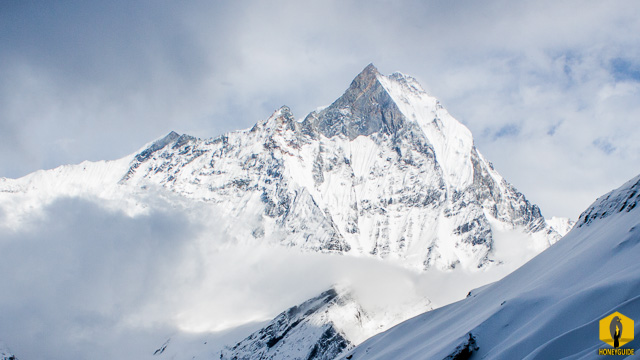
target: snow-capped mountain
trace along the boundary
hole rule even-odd
[[[235,132],[212,140],[201,140],[173,133],[138,154],[120,183],[137,185],[150,181],[191,197],[228,205],[228,219],[241,219],[253,227],[234,227],[234,232],[308,250],[368,255],[399,260],[404,264],[417,268],[481,267],[493,261],[492,220],[532,235],[530,246],[539,252],[560,237],[544,220],[537,206],[531,204],[498,174],[476,149],[468,129],[450,116],[435,98],[428,96],[414,79],[397,73],[386,78],[370,65],[358,75],[344,94],[329,107],[310,114],[301,122],[296,122],[288,107],[283,107],[248,131]]]
[[[640,209],[640,175],[617,189],[599,198],[582,214],[573,230],[563,239],[499,282],[471,291],[466,299],[416,317],[370,339],[344,355],[344,359],[424,359],[465,358],[502,359],[596,358],[599,348],[611,347],[599,339],[599,321],[617,311],[637,322],[640,318]],[[636,325],[633,340],[624,346],[638,350],[640,346],[640,330]]]
[[[136,153],[114,161],[86,162],[33,173],[19,179],[0,178],[0,229],[26,229],[37,213],[59,199],[82,199],[134,217],[166,206],[188,215],[184,221],[205,232],[215,227],[216,235],[199,237],[220,246],[267,244],[315,253],[328,253],[376,259],[420,272],[445,270],[484,271],[507,263],[513,269],[561,238],[562,226],[552,227],[541,215],[540,209],[508,183],[476,149],[470,131],[453,117],[411,77],[398,73],[386,77],[370,64],[354,80],[342,96],[329,106],[297,120],[286,106],[251,128],[208,139],[201,139],[172,132],[163,138],[146,145]],[[322,342],[324,332],[312,332],[312,323],[320,329],[332,329],[348,346],[357,345],[367,337],[415,314],[411,305],[389,317],[382,310],[365,312],[364,322],[356,327],[354,311],[360,306],[354,297],[339,292],[328,304],[315,299],[306,305],[319,304],[318,312],[304,316],[296,326],[275,319],[271,330],[293,328],[282,337],[301,340],[279,342],[268,348],[267,354],[293,346],[308,354]],[[247,338],[231,352],[266,351],[260,339]],[[348,320],[340,320],[340,314],[351,314]],[[265,327],[254,335],[268,332]]]
[[[203,141],[173,133],[142,151],[121,183],[153,181],[179,192],[202,195],[198,189],[209,181],[208,201],[240,205],[230,208],[231,218],[254,219],[255,228],[244,228],[245,235],[312,250],[388,258],[420,270],[429,268],[450,269],[460,265],[471,270],[495,262],[509,261],[518,265],[557,240],[570,224],[568,219],[554,218],[555,229],[545,221],[537,207],[531,204],[499,175],[475,148],[469,130],[450,116],[434,98],[428,96],[414,79],[398,73],[386,77],[369,65],[352,83],[345,93],[330,106],[310,114],[302,121],[296,121],[286,106],[248,131],[232,133],[215,140]],[[414,314],[418,304],[409,309],[399,309],[392,322],[380,316],[381,311],[357,311],[379,325],[367,328],[349,323],[363,320],[351,310],[359,308],[358,302],[344,296],[325,297],[326,293],[297,307],[316,305],[317,309],[296,317],[288,310],[223,354],[225,358],[249,359],[259,357],[278,359],[308,357],[314,354],[337,353]],[[223,169],[216,183],[202,173],[202,166]],[[320,353],[312,349],[328,345],[324,331],[330,332],[337,345]],[[514,253],[503,249],[524,247],[525,257],[510,257]],[[173,155],[176,151],[194,155],[186,161]],[[270,338],[287,338],[284,342],[269,347]],[[197,171],[198,184],[184,182]],[[229,201],[229,196],[243,199]],[[211,161],[203,165],[197,161]]]
[[[445,269],[458,267],[476,268],[504,260],[496,256],[495,232],[511,230],[530,235],[522,247],[529,247],[531,256],[558,240],[560,236],[543,218],[539,209],[500,176],[474,146],[470,131],[447,112],[436,99],[426,94],[414,78],[397,73],[390,76],[382,75],[370,64],[353,81],[345,93],[330,106],[310,114],[302,121],[297,121],[286,106],[250,129],[204,140],[174,132],[142,149],[139,153],[116,161],[80,164],[32,174],[20,179],[0,179],[3,202],[15,202],[18,210],[12,217],[18,217],[25,203],[16,193],[36,193],[40,202],[61,195],[91,194],[106,198],[121,197],[123,192],[143,192],[147,187],[160,186],[193,200],[220,206],[219,218],[223,219],[230,235],[237,239],[257,238],[267,242],[314,251],[370,256],[401,262],[405,266],[423,270],[433,267]]]

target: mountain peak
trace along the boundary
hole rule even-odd
[[[352,299],[346,294],[340,294],[333,288],[315,297],[289,309],[281,313],[266,326],[252,334],[234,346],[223,350],[220,355],[220,359],[246,359],[251,358],[272,359],[290,358],[279,354],[296,354],[295,358],[322,359],[336,358],[346,349],[352,345],[336,327],[333,321],[334,313],[342,303],[353,303]],[[357,308],[354,304],[351,308]],[[353,316],[354,321],[357,316]]]
[[[140,153],[135,156],[138,161],[143,161],[153,154],[155,152],[163,148],[169,144],[175,141],[182,136],[174,131],[172,131],[164,137],[157,140],[150,144],[146,145]]]
[[[258,122],[251,130],[252,132],[261,129],[269,129],[273,130],[278,129],[282,129],[295,130],[295,118],[289,107],[284,105],[278,109],[274,111],[270,117],[265,120]]]
[[[473,139],[470,131],[461,123],[456,120],[442,107],[437,99],[428,95],[414,78],[398,73],[387,76],[380,74],[373,64],[369,64],[351,83],[348,89],[334,103],[320,111],[309,114],[302,125],[329,138],[340,135],[352,140],[359,136],[367,136],[378,134],[389,136],[396,142],[411,144],[416,151],[434,151],[448,183],[457,188],[464,188],[473,181],[473,167],[470,157],[473,147]]]
[[[154,142],[154,144],[158,144],[160,146],[164,146],[169,143],[179,138],[181,135],[174,131],[172,131],[164,137]]]
[[[354,80],[354,82],[359,79],[366,79],[369,81],[375,80],[381,73],[378,70],[373,63],[370,63],[358,74]]]
[[[361,135],[366,136],[379,132],[391,134],[400,127],[404,117],[379,80],[383,77],[373,64],[369,64],[362,72],[357,75],[343,95],[328,107],[318,112],[313,112],[306,117],[305,122],[327,137],[332,137],[338,135],[343,135],[351,139]]]

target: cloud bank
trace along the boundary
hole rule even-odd
[[[20,359],[116,358],[137,359],[151,358],[153,351],[169,338],[175,339],[171,351],[184,347],[186,357],[201,346],[203,338],[210,343],[207,351],[211,352],[240,340],[282,311],[319,294],[334,285],[349,286],[365,309],[389,308],[393,311],[428,300],[436,307],[464,297],[469,289],[499,278],[509,270],[505,267],[492,272],[415,273],[390,262],[346,256],[299,252],[294,249],[263,244],[259,240],[238,242],[221,232],[221,225],[206,204],[193,204],[188,208],[159,194],[149,198],[145,211],[131,215],[106,200],[74,197],[61,197],[40,209],[35,209],[10,226],[0,221],[0,272],[5,275],[0,278],[0,336]],[[0,210],[0,220],[4,219],[9,208]]]

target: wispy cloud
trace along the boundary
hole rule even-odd
[[[98,353],[118,353],[112,347],[120,341],[122,346],[136,351],[125,337],[132,332],[123,322],[129,317],[134,317],[142,311],[151,299],[166,296],[175,282],[173,264],[183,258],[185,241],[194,235],[194,230],[179,213],[170,214],[161,210],[146,216],[132,218],[120,213],[104,209],[96,203],[75,198],[59,200],[47,207],[42,214],[30,218],[25,227],[16,230],[0,229],[0,271],[5,275],[0,280],[1,295],[0,300],[0,333],[11,346],[25,358],[38,358],[45,354],[53,358],[81,358],[94,351]],[[159,314],[154,325],[166,332],[172,327],[165,317]],[[152,347],[157,338],[144,337],[135,340]],[[141,335],[150,335],[143,329],[135,329]]]
[[[610,141],[605,138],[598,138],[593,141],[593,145],[595,146],[603,152],[608,155],[612,154],[616,149],[616,148]]]

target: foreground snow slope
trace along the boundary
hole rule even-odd
[[[599,340],[598,321],[613,312],[618,311],[636,321],[640,321],[640,205],[640,175],[617,189],[600,198],[582,214],[574,229],[563,239],[502,280],[474,291],[464,300],[416,317],[368,340],[344,356],[350,359],[442,359],[464,348],[477,353],[473,358],[506,359],[595,358],[598,348],[607,346]],[[636,326],[635,339],[625,347],[640,348],[639,331],[640,327]]]

